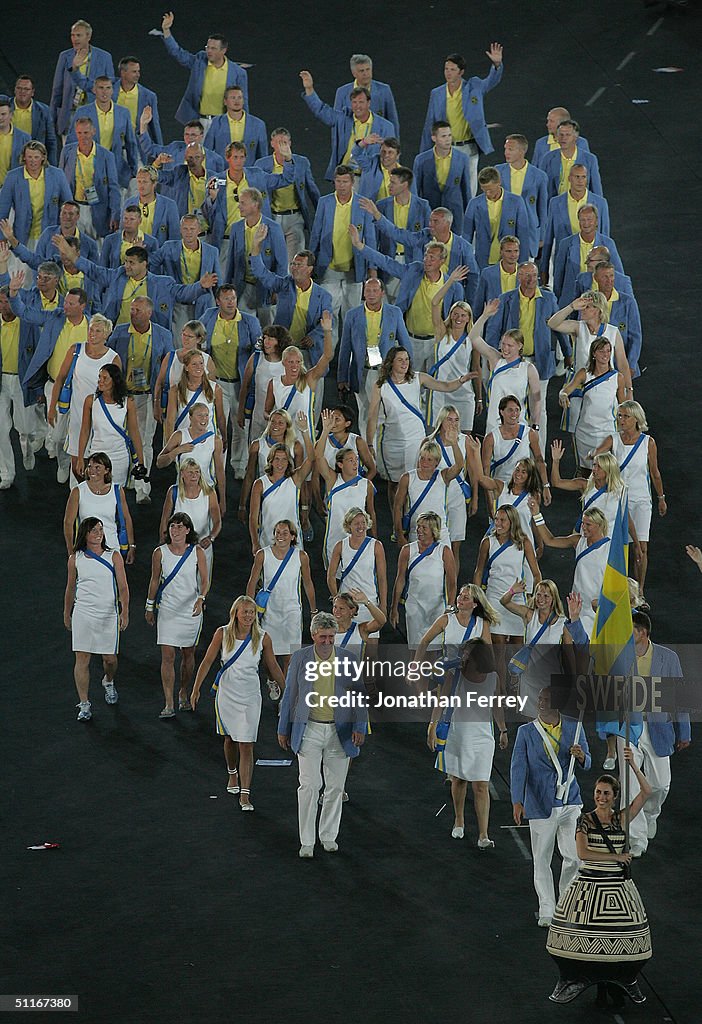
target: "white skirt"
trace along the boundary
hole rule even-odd
[[[650,498],[634,499],[629,497],[629,513],[634,524],[638,539],[645,542],[649,542],[651,521],[652,515],[652,502]]]
[[[233,741],[251,743],[256,742],[261,713],[262,701],[258,679],[254,685],[230,686],[220,684],[217,691],[215,703],[217,734],[229,736]]]
[[[491,777],[495,746],[491,722],[464,722],[452,720],[446,742],[445,751],[445,766],[447,774],[470,782],[489,781]]]
[[[195,616],[184,614],[170,614],[159,610],[157,617],[157,645],[162,646],[169,646],[177,648],[188,648],[197,646],[202,626],[203,615]]]
[[[119,622],[117,612],[112,612],[102,615],[89,614],[86,610],[77,605],[73,609],[71,622],[72,642],[72,651],[104,655],[117,654],[119,645]]]

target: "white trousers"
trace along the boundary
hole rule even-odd
[[[469,141],[470,142],[455,143],[453,144],[469,157],[469,171],[471,190],[471,198],[475,197],[478,193],[478,183],[477,179],[478,173],[478,165],[480,152],[475,142]]]
[[[59,468],[66,469],[72,464],[70,456],[64,449],[69,429],[70,411],[62,415],[57,409],[55,424],[53,428],[49,423],[46,441],[47,449],[53,448]],[[54,381],[47,380],[45,387],[45,394],[48,411],[54,386]]]
[[[223,440],[225,448],[227,444],[228,430],[227,424],[231,420],[232,438],[230,452],[230,461],[236,478],[244,478],[248,459],[248,449],[246,431],[239,427],[237,420],[240,394],[240,382],[218,381],[218,382],[222,390],[225,424],[224,428],[225,434]]]
[[[296,212],[288,214],[273,214],[273,220],[280,225],[285,237],[289,263],[291,262],[296,253],[305,249],[305,236],[304,219],[301,212]]]
[[[142,443],[144,458],[144,465],[149,473],[152,466],[154,453],[153,444],[157,423],[153,416],[154,400],[153,394],[149,393],[132,395],[137,413],[138,428]],[[151,491],[151,483],[146,480],[133,480],[134,488],[137,496],[148,496]]]
[[[638,746],[631,744],[636,765],[644,774],[653,791],[643,808],[630,823],[630,846],[633,853],[643,853],[647,848],[649,839],[654,837],[657,827],[657,821],[670,788],[671,778],[670,757],[657,755],[652,745],[647,724],[644,721],[643,730]],[[629,803],[640,793],[640,787],[635,775],[629,771]],[[621,767],[625,765],[623,753],[625,743],[624,738],[617,736],[618,763]],[[624,773],[620,768],[621,799],[624,800],[625,784]]]
[[[340,322],[350,310],[361,304],[362,284],[355,282],[355,275],[353,270],[346,272],[340,272],[328,268],[325,272],[321,285],[331,294],[332,301],[334,350],[336,350],[341,331]]]
[[[539,917],[552,917],[555,911],[556,899],[552,869],[552,862],[554,847],[557,841],[562,860],[559,881],[559,897],[565,891],[575,877],[579,864],[575,839],[575,831],[577,820],[582,810],[582,805],[570,805],[553,808],[548,819],[529,819],[534,870],[534,885],[539,901]]]
[[[433,350],[435,342],[433,336],[425,338],[415,336],[409,333],[413,353],[412,360],[412,369],[416,372],[424,371],[429,364],[430,366],[433,356]]]
[[[195,319],[195,304],[176,303],[173,308],[172,323],[172,331],[174,342],[177,348],[181,348],[181,335],[183,328],[188,321]]]
[[[322,785],[322,769],[324,774],[324,798],[319,820],[319,840],[328,843],[337,840],[342,812],[344,786],[350,761],[339,740],[335,724],[319,723],[308,721],[298,756],[299,777],[298,804],[300,844],[304,846],[314,846],[316,838],[316,820],[319,792]]]
[[[92,210],[91,205],[86,203],[79,203],[80,211],[78,225],[79,230],[94,239],[98,239],[98,235],[93,223]]]
[[[31,449],[30,426],[30,409],[25,409],[18,374],[3,373],[0,388],[0,477],[5,482],[15,480],[15,462],[10,433],[13,426],[19,435],[22,453],[25,457]]]

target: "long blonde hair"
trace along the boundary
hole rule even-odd
[[[512,543],[520,550],[524,550],[526,537],[521,526],[521,522],[518,510],[514,506],[505,504],[497,510],[496,515],[502,512],[506,514],[510,523],[510,527],[509,536]]]
[[[281,416],[286,421],[286,429],[282,442],[274,442],[284,444],[289,451],[293,451],[297,437],[291,416],[288,411],[282,408],[278,408],[273,410],[270,414],[268,424],[274,415]],[[268,426],[262,436],[264,439],[270,435]]]
[[[452,304],[449,310],[447,319],[446,317],[443,322],[447,335],[451,329],[451,315],[456,308],[459,308],[465,311],[469,314],[469,318],[465,328],[467,334],[471,329],[473,325],[473,312],[469,303],[463,300],[458,300]]]
[[[195,349],[187,352],[183,358],[183,372],[177,388],[177,395],[181,406],[186,406],[188,399],[187,370],[192,359],[198,356],[203,359],[203,363],[204,369],[202,381],[202,393],[208,402],[213,402],[214,398],[214,390],[211,382],[207,374],[206,363],[206,355],[199,349]]]
[[[459,588],[458,594],[467,591],[473,599],[477,607],[474,613],[479,617],[483,618],[491,625],[497,625],[500,621],[500,616],[496,610],[487,599],[482,588],[472,583],[468,583]],[[458,611],[457,606],[454,611]]]
[[[222,647],[227,647],[231,652],[237,642],[236,631],[236,620],[238,609],[244,604],[250,604],[256,610],[256,604],[253,598],[243,595],[235,599],[230,609],[230,616],[227,625],[223,627],[223,642]],[[255,654],[262,642],[262,632],[258,620],[258,616],[256,616],[251,627],[251,644],[252,650]]]
[[[595,461],[605,474],[607,491],[616,494],[621,492],[625,485],[617,461],[611,453],[607,452],[603,452],[593,458],[593,465]],[[583,503],[589,494],[596,489],[592,473],[589,478],[585,489],[582,496]]]
[[[444,421],[449,414],[456,414],[459,418],[459,427],[460,425],[460,414],[458,410],[454,405],[445,404],[438,414],[435,421],[435,427],[427,436],[424,443],[431,441],[436,441],[436,439],[440,433]]]
[[[194,459],[190,457],[181,460],[178,472],[178,482],[179,494],[184,495],[185,486],[183,476],[185,470],[195,467],[199,471],[200,485],[201,492],[209,496],[213,492],[213,488],[208,483],[203,475],[201,465]]]
[[[298,377],[295,383],[295,387],[299,392],[303,392],[307,386],[307,370],[305,366],[303,353],[296,345],[289,345],[283,350],[281,358],[282,362],[285,363],[287,354],[297,355],[300,359],[301,363]]]
[[[543,579],[535,585],[533,595],[527,601],[527,608],[535,609],[535,603],[536,591],[541,587],[547,589],[552,599],[552,607],[549,614],[564,617],[565,613],[557,585],[551,579]]]

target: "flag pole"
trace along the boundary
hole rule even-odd
[[[625,746],[627,749],[630,745],[631,733],[631,691],[632,681],[631,676],[627,676],[625,684],[624,694],[625,702]],[[630,802],[630,764],[625,759],[624,766],[624,809],[628,810]],[[630,849],[630,822],[628,812],[625,818],[625,841],[624,852],[628,853]]]

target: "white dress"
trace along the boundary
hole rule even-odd
[[[77,579],[74,606],[71,619],[72,651],[104,655],[114,655],[119,651],[119,618],[118,595],[111,551],[102,552],[101,557],[109,563],[109,567],[82,550],[75,553]]]
[[[649,466],[649,434],[641,434],[642,441],[622,470],[622,467],[635,445],[624,445],[619,434],[614,433],[612,453],[618,462],[623,478],[629,492],[629,513],[634,523],[639,541],[649,541],[652,510],[652,502]]]
[[[495,635],[522,636],[524,628],[522,618],[500,606],[500,598],[507,592],[517,579],[523,579],[524,575],[525,556],[523,550],[520,550],[511,542],[494,560],[487,571],[486,598],[494,608],[500,608],[500,622],[491,626],[491,633]],[[494,535],[489,540],[489,558],[496,554],[502,545]],[[516,604],[526,604],[524,595],[515,594],[512,599]]]
[[[341,556],[337,572],[337,577],[339,581],[339,591],[347,592],[354,589],[358,589],[364,592],[372,604],[377,605],[379,600],[375,553],[377,541],[372,537],[368,538],[369,542],[351,569],[347,571],[359,549],[352,549],[349,536],[345,535],[342,542]],[[366,605],[361,605],[356,616],[356,621],[362,623],[370,620],[372,616]],[[379,632],[371,633],[370,638],[378,638]]]
[[[187,426],[182,426],[180,430],[181,434],[181,444],[194,443],[193,451],[179,455],[176,460],[177,469],[179,470],[181,463],[188,459],[194,460],[200,467],[203,479],[212,487],[216,485],[216,478],[214,453],[216,436],[210,425],[204,434],[198,435],[197,442],[193,442],[192,436]],[[199,440],[200,436],[205,440]],[[212,435],[207,437],[207,433]]]
[[[303,391],[299,391],[295,384],[289,385],[283,384],[281,377],[273,377],[274,409],[285,409],[292,419],[297,437],[304,446],[303,432],[296,422],[296,416],[299,411],[303,411],[307,416],[310,433],[313,442],[315,437],[314,392],[307,384]]]
[[[617,371],[610,371],[611,375],[604,375],[598,378],[588,373],[583,388],[583,395],[580,405],[580,410],[574,435],[579,466],[592,468],[592,458],[587,458],[587,453],[596,449],[604,440],[615,432],[617,403],[618,375]]]
[[[177,387],[183,375],[184,365],[176,352],[174,352],[173,358],[170,362],[167,380],[168,388]],[[216,370],[214,362],[210,355],[202,352],[205,362],[205,368],[208,376],[211,381],[216,380]]]
[[[365,643],[362,638],[359,629],[359,622],[353,621],[348,631],[341,631],[336,633],[335,646],[337,649],[354,656],[358,659],[363,658],[365,647]]]
[[[202,627],[203,615],[193,616],[193,610],[197,597],[201,593],[196,552],[197,548],[193,546],[177,574],[163,590],[161,594],[157,617],[157,644],[181,648],[196,647]],[[165,580],[175,568],[181,557],[170,551],[168,545],[160,545],[162,561],[161,580]]]
[[[263,637],[255,653],[251,642],[247,643],[245,648],[234,663],[224,671],[219,680],[215,700],[215,711],[217,734],[230,737],[234,742],[256,743],[262,704],[259,674],[259,667],[263,650]],[[231,649],[222,644],[221,655],[222,666],[245,644],[247,640],[236,640],[235,646]]]
[[[214,400],[214,382],[213,385],[213,400],[209,402],[203,391],[195,398],[197,392],[187,389],[185,402],[181,403],[179,396],[177,400],[177,407],[174,430],[183,430],[188,428],[189,422],[189,411],[196,405],[202,404],[208,408],[209,413],[209,417],[206,430],[217,431]]]
[[[258,453],[258,468],[259,476],[263,476],[266,471],[266,463],[271,449],[277,442],[271,442],[268,434],[265,431],[261,436],[257,438],[259,444]],[[294,460],[294,446],[288,450]]]
[[[507,505],[511,506],[517,510],[522,531],[535,548],[535,541],[531,522],[533,517],[528,504],[528,492],[522,492],[518,494],[511,493],[505,485],[497,501],[496,510]],[[528,593],[533,592],[533,574],[529,565],[525,560],[524,567],[524,578]]]
[[[530,364],[522,359],[514,366],[509,365],[514,361],[508,361],[500,357],[491,374],[487,385],[489,396],[485,433],[495,430],[500,425],[499,404],[503,397],[511,395],[518,399],[522,408],[521,420],[526,422],[526,413],[529,390],[528,372]]]
[[[302,534],[299,517],[299,491],[292,477],[286,477],[277,485],[272,483],[268,476],[259,477],[262,483],[262,491],[260,505],[258,534],[261,547],[270,546],[273,542],[273,533],[276,523],[282,520],[291,520],[295,525],[298,532],[298,543],[301,543]]]
[[[580,620],[586,633],[591,636],[595,618],[595,612],[592,607],[592,601],[599,599],[609,551],[609,537],[588,546],[584,538],[580,539],[575,550],[576,560],[572,589],[580,594],[582,598],[582,609],[580,615]]]
[[[612,364],[613,366],[615,341],[618,328],[614,324],[601,325],[600,329],[593,335],[581,319],[578,323],[578,331],[574,339],[573,345],[572,366],[567,372],[565,381],[566,385],[571,382],[578,370],[586,368],[589,360],[590,350],[593,342],[602,336],[611,342],[612,354]],[[577,425],[580,413],[581,397],[571,397],[569,408],[565,410],[562,419],[562,428],[572,433]]]
[[[496,672],[490,672],[482,683],[473,682],[460,675],[455,694],[461,698],[461,706],[454,709],[445,747],[445,767],[448,775],[471,782],[490,781],[495,749],[495,743],[492,724],[492,713],[489,707],[479,707],[468,703],[469,695],[491,697],[496,691],[498,678]]]
[[[336,480],[326,496],[327,515],[323,547],[325,566],[328,566],[335,544],[346,536],[346,532],[343,526],[344,517],[349,510],[356,507],[366,510],[369,490],[373,485],[364,477],[357,477],[353,483],[343,481],[341,475],[337,475]]]
[[[415,469],[420,446],[426,435],[426,425],[421,412],[421,390],[418,373],[412,380],[395,385],[403,398],[416,412],[408,410],[387,381],[381,386],[380,410],[379,419],[380,423],[378,448],[379,468],[383,477],[393,482],[398,482],[403,473]]]
[[[82,481],[78,486],[79,503],[78,508],[78,519],[79,523],[90,517],[96,517],[102,521],[105,539],[108,549],[119,550],[118,524],[117,517],[117,502],[122,500],[115,491],[115,486],[111,485],[107,493],[103,495],[94,494],[90,489],[87,481]]]
[[[92,409],[92,433],[87,447],[86,460],[93,453],[102,452],[108,455],[112,464],[112,483],[126,486],[131,464],[130,454],[125,440],[110,423],[99,400],[95,396]],[[107,411],[118,427],[127,432],[127,404],[126,399],[124,405],[106,404]]]
[[[202,491],[194,498],[188,498],[176,484],[171,486],[171,497],[175,499],[172,514],[176,512],[182,512],[188,515],[193,523],[193,527],[200,540],[209,535],[212,528],[212,521],[210,516],[209,495]],[[213,545],[203,549],[207,564],[208,574],[211,581],[213,561]]]
[[[455,612],[449,612],[447,624],[443,633],[444,656],[448,658],[458,657],[460,649],[463,645],[471,640],[482,637],[482,633],[484,620],[481,616],[473,615],[467,626],[463,626],[459,621]]]
[[[265,403],[269,381],[281,377],[284,372],[283,362],[269,362],[262,354],[257,364],[254,380],[254,406],[251,419],[249,436],[256,439],[266,428],[266,420],[264,414]]]
[[[300,555],[299,550],[294,549],[293,553],[277,581],[268,601],[261,623],[263,627],[270,637],[275,655],[288,655],[301,645],[302,633],[301,576]],[[281,565],[281,561],[273,553],[270,547],[266,547],[264,551],[263,574],[263,588],[267,590],[271,581]]]
[[[537,702],[538,694],[544,687],[550,685],[552,675],[562,674],[563,670],[561,662],[561,641],[565,620],[564,616],[557,616],[552,624],[545,629],[532,649],[526,668],[519,678],[519,694],[528,700],[522,715],[535,720],[538,714]],[[538,634],[544,623],[539,622],[538,616],[535,612],[525,629],[524,638],[525,645],[531,643]]]
[[[498,479],[507,484],[511,478],[512,474],[517,463],[522,460],[531,458],[530,435],[528,426],[520,422],[519,429],[520,437],[509,439],[503,439],[499,426],[492,431],[493,443],[493,450],[490,467],[490,476],[494,479]]]
[[[338,451],[343,450],[352,450],[358,454],[358,446],[359,435],[351,432],[349,432],[346,442],[340,446],[336,439],[332,440],[331,434],[327,439],[324,454],[330,468],[335,470],[336,466],[336,456]],[[360,455],[359,457],[359,466],[360,464]]]
[[[583,513],[589,509],[593,509],[597,508],[605,517],[607,521],[606,535],[610,537],[614,526],[618,507],[622,491],[610,491],[606,489],[599,489],[593,488],[582,495],[581,503]]]
[[[113,362],[117,354],[114,349],[108,348],[105,354],[96,358],[89,357],[86,353],[86,346],[82,345],[75,366],[72,379],[72,389],[69,416],[69,422],[66,451],[73,456],[79,456],[79,440],[84,402],[89,395],[94,395],[96,391],[99,372],[102,367]]]
[[[465,541],[468,517],[467,503],[470,499],[472,489],[464,468],[462,469],[458,478],[451,480],[448,486],[446,515],[450,541]],[[451,468],[453,464],[453,450],[445,446],[438,433],[434,438],[441,450],[441,459],[440,468]]]
[[[453,405],[457,409],[460,419],[460,428],[464,431],[472,430],[475,412],[475,394],[472,380],[462,385],[452,393],[428,390],[427,405],[427,420],[430,425],[435,424],[438,416],[445,405]],[[449,358],[441,362],[452,350],[457,340],[446,334],[439,344],[435,344],[432,365],[442,363],[432,375],[439,381],[454,380],[470,372],[471,367],[472,349],[471,343],[463,335],[463,342]]]
[[[409,541],[417,540],[416,528],[418,517],[422,514],[433,512],[438,515],[441,523],[441,529],[440,542],[446,544],[450,542],[447,520],[447,502],[448,488],[443,478],[441,468],[437,467],[436,477],[423,498],[421,497],[431,480],[421,480],[416,469],[409,472],[407,499],[405,514],[412,513],[409,528],[405,532]]]
[[[405,613],[407,640],[408,646],[413,649],[417,647],[422,637],[434,621],[445,612],[447,603],[445,585],[445,573],[443,554],[446,545],[438,542],[432,552],[417,562],[419,555],[418,543],[412,541],[409,545],[408,576],[406,583]],[[439,637],[429,645],[429,649],[441,646],[441,641]]]

